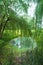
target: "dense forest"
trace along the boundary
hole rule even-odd
[[[0,65],[43,65],[43,0],[0,0]]]

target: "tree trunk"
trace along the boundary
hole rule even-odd
[[[3,21],[0,26],[0,39],[2,39],[3,33],[7,23],[9,20],[9,18],[8,17],[4,24]]]

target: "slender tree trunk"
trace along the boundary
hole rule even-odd
[[[0,40],[2,37],[2,33],[3,21],[5,17],[5,16],[4,14],[1,20],[0,27]]]
[[[3,33],[7,23],[9,20],[9,18],[8,17],[4,24],[3,21],[0,26],[0,39],[2,39]]]

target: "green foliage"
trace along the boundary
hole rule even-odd
[[[20,64],[25,65],[43,65],[43,29],[41,27],[42,23],[43,11],[43,0],[0,0],[0,64],[5,65],[19,65],[17,64],[22,65]],[[31,51],[26,49],[29,49],[27,47],[31,46],[32,44],[33,42],[34,44],[34,40],[33,41],[29,41],[31,40],[26,38],[26,39],[27,40],[23,39],[21,41],[22,48],[19,48],[15,46],[11,46],[9,43],[9,41],[15,38],[20,37],[18,36],[23,37],[27,37],[31,36],[31,37],[36,40],[37,46],[37,48],[31,50]],[[28,15],[27,11],[29,7],[29,2],[33,2],[37,3],[35,13],[35,17],[31,19],[32,18],[28,19],[27,13]],[[24,13],[23,14],[25,15],[20,16],[20,14]]]

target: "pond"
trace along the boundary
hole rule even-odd
[[[29,49],[29,50],[33,49],[37,47],[37,44],[35,40],[31,37],[20,37],[13,39],[10,41],[10,45],[14,46],[20,49],[21,48]]]

